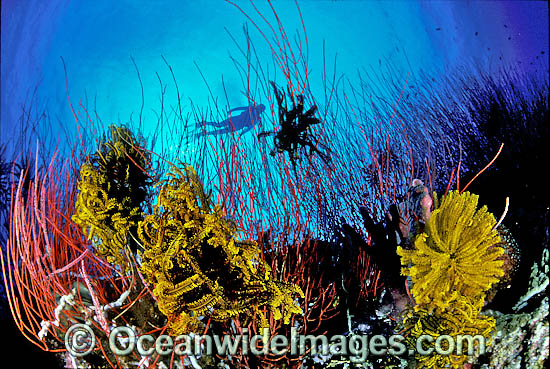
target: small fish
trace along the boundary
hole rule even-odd
[[[439,31],[441,30],[441,27],[438,27],[434,30]]]
[[[478,32],[476,30],[475,35],[476,36],[478,36]]]

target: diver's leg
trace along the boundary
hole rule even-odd
[[[219,135],[224,134],[231,133],[231,130],[226,127],[225,128],[219,129],[209,132],[207,133],[210,135]]]
[[[196,137],[200,137],[210,135],[220,135],[229,133],[230,131],[226,129],[219,129],[212,131],[204,130],[200,133],[196,135]]]
[[[220,129],[225,127],[224,122],[203,122],[203,125],[207,127],[219,128]]]

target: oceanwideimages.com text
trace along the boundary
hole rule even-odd
[[[402,335],[392,335],[388,337],[381,335],[352,334],[348,336],[340,335],[327,336],[323,335],[301,335],[293,328],[289,337],[282,335],[270,336],[268,328],[264,330],[262,335],[251,335],[245,327],[241,334],[227,335],[197,335],[191,334],[175,336],[163,335],[155,337],[151,335],[138,335],[131,327],[120,326],[113,328],[109,335],[109,348],[114,355],[123,356],[136,352],[143,356],[149,356],[153,354],[164,355],[198,356],[203,355],[283,355],[300,356],[305,354],[338,355],[347,356],[352,360],[363,361],[372,356],[394,355],[398,356],[419,354],[424,355],[474,355],[474,351],[479,354],[485,352],[485,338],[480,335],[459,335],[455,336],[443,335],[436,337],[425,335],[419,336],[414,345],[410,345]],[[75,324],[66,332],[65,343],[68,352],[75,357],[83,357],[95,349],[96,338],[90,327],[84,324]]]

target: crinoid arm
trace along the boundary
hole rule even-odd
[[[275,131],[263,131],[258,134],[258,138],[260,138],[268,136],[277,134],[277,132]]]

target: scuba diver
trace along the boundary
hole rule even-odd
[[[240,131],[241,135],[251,130],[254,126],[254,125],[259,123],[261,115],[265,110],[265,107],[262,103],[257,105],[252,105],[245,107],[239,107],[231,109],[228,113],[229,117],[221,122],[203,122],[205,128],[208,127],[213,127],[218,129],[210,132],[206,131],[205,133],[211,135],[217,135]],[[231,116],[231,113],[237,111],[242,111],[239,115]]]

